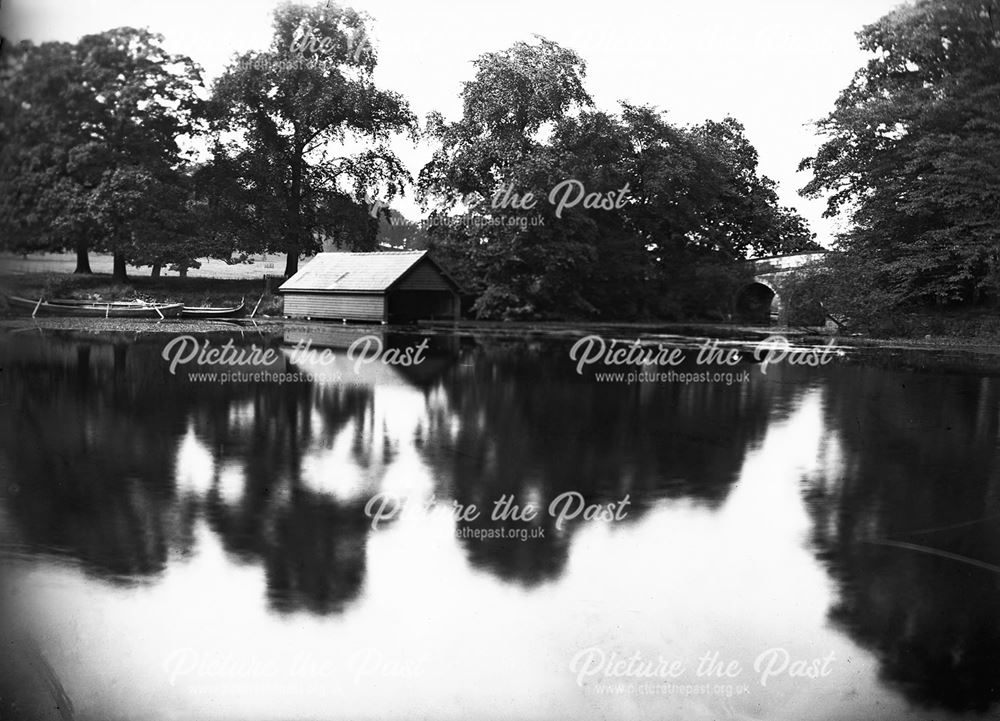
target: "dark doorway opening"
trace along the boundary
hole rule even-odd
[[[416,290],[412,291],[396,291],[390,294],[388,301],[388,323],[406,323],[421,320],[451,320],[455,318],[457,303],[453,293],[446,291],[439,291]]]
[[[757,324],[771,324],[771,308],[776,294],[774,290],[759,282],[755,282],[746,286],[739,292],[736,302],[736,314],[739,321]]]

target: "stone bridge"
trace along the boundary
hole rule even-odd
[[[787,307],[780,295],[780,278],[792,275],[804,267],[825,257],[828,251],[817,251],[752,259],[747,261],[754,271],[754,280],[739,291],[736,301],[736,313],[740,321],[758,323],[785,323],[787,315]]]

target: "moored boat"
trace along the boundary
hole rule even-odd
[[[140,301],[123,302],[119,301],[109,302],[72,300],[68,299],[58,300],[35,300],[13,296],[6,296],[12,306],[31,311],[32,315],[41,314],[63,316],[107,318],[164,318],[180,316],[184,306],[180,303],[147,303]]]
[[[245,305],[242,301],[238,306],[232,307],[190,306],[184,306],[182,312],[182,317],[191,318],[218,318],[237,317],[245,314]]]

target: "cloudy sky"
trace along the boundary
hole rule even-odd
[[[614,111],[619,100],[657,105],[676,123],[685,124],[732,115],[742,122],[759,153],[763,172],[778,181],[782,202],[799,209],[825,244],[836,230],[835,223],[821,218],[823,202],[803,200],[797,192],[808,179],[795,171],[800,160],[814,152],[819,142],[809,124],[829,112],[837,95],[864,60],[853,33],[899,5],[899,0],[618,0],[612,4],[574,0],[509,0],[499,3],[434,0],[340,0],[370,14],[374,21],[373,39],[380,61],[375,80],[382,86],[403,93],[420,119],[435,109],[454,119],[460,111],[458,96],[462,81],[472,77],[472,59],[485,52],[503,49],[536,33],[577,51],[588,63],[587,86],[598,107]],[[204,67],[208,80],[218,75],[234,52],[265,48],[270,42],[270,16],[275,0],[2,0],[0,27],[8,40],[75,40],[82,35],[124,25],[147,27],[164,35],[169,49],[189,55]],[[430,150],[398,144],[397,149],[415,174],[430,155]],[[420,214],[412,198],[393,205],[412,218]]]

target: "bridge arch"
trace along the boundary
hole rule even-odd
[[[749,259],[747,263],[753,275],[753,281],[746,284],[737,292],[734,304],[736,317],[743,322],[759,324],[786,323],[788,318],[786,303],[779,291],[780,278],[797,275],[820,261],[829,253],[825,249],[803,252]]]
[[[747,284],[738,291],[735,302],[735,308],[737,319],[741,322],[767,325],[779,319],[781,314],[782,304],[780,295],[775,287],[769,280],[762,278],[755,278],[753,282]]]

